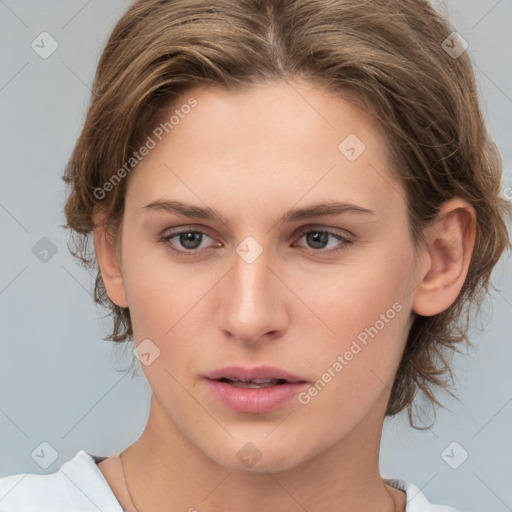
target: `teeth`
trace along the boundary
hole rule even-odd
[[[227,382],[235,387],[254,388],[271,387],[278,384],[285,382],[284,380],[271,378],[269,379],[254,379],[249,381],[245,381],[240,379],[234,378],[225,378],[221,381]]]

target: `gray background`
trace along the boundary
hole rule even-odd
[[[76,0],[30,1],[0,0],[1,67],[0,71],[1,151],[0,227],[2,238],[0,276],[0,477],[22,472],[51,473],[82,449],[94,454],[107,455],[118,453],[140,435],[147,419],[150,389],[143,376],[133,378],[120,370],[129,366],[131,346],[114,348],[112,343],[101,340],[109,325],[91,299],[92,279],[68,254],[62,209],[66,193],[60,177],[83,122],[96,63],[110,30],[129,3],[125,0]],[[468,356],[455,356],[459,401],[441,393],[440,398],[447,408],[438,410],[435,426],[422,432],[409,428],[405,414],[385,422],[381,453],[382,476],[403,478],[417,484],[432,502],[449,504],[468,512],[499,512],[512,510],[512,442],[510,438],[512,420],[511,345],[512,287],[509,255],[497,267],[494,278],[501,291],[494,293],[483,312],[483,331],[473,330],[474,351]],[[502,152],[505,170],[503,191],[512,186],[512,73],[510,64],[512,1],[455,0],[445,2],[448,14],[459,33],[469,42],[469,53],[474,63],[489,131]],[[48,59],[42,59],[31,47],[32,42],[42,31],[48,31],[60,46]],[[42,442],[48,442],[57,452],[55,461],[45,469],[39,466],[31,455]],[[58,252],[42,263],[31,250],[44,236],[51,240]],[[465,451],[470,455],[457,469],[451,468],[461,462]]]

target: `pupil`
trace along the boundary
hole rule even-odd
[[[185,247],[189,249],[193,249],[197,248],[198,245],[200,245],[201,238],[201,234],[196,232],[188,232],[180,235],[180,243]],[[198,241],[199,239],[199,244],[193,245]]]
[[[323,248],[328,241],[328,238],[329,234],[325,232],[312,232],[307,235],[308,239],[308,242],[312,242],[314,248]],[[314,247],[314,244],[319,244],[319,246]]]

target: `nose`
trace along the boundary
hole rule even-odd
[[[237,253],[234,256],[234,263],[232,269],[222,281],[222,286],[218,291],[220,298],[220,304],[216,315],[217,325],[226,335],[234,340],[248,345],[252,345],[278,338],[283,335],[289,322],[289,309],[286,302],[290,297],[291,293],[286,294],[285,276],[279,276],[279,267],[271,259],[268,251],[264,251],[253,261],[245,259]]]

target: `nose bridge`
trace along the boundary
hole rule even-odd
[[[264,250],[261,245],[249,237],[237,247],[237,252],[234,256],[233,267],[225,284],[218,318],[219,326],[223,331],[228,332],[236,339],[249,343],[257,342],[267,333],[283,330],[286,320],[286,310],[279,287],[275,277],[268,267],[272,265],[270,251]]]

